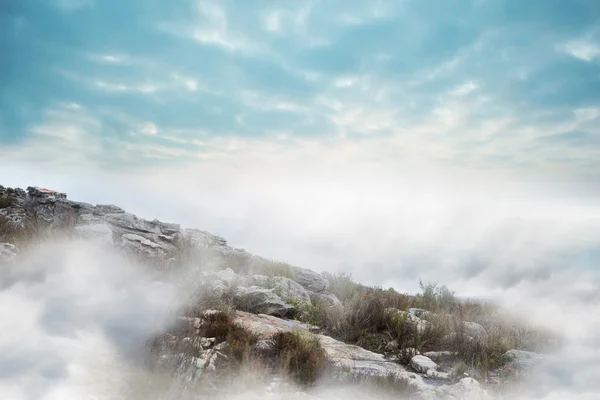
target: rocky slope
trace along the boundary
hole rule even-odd
[[[195,229],[183,229],[177,224],[139,218],[114,205],[94,205],[68,200],[66,194],[42,188],[8,189],[0,186],[0,215],[4,228],[17,232],[32,224],[42,224],[45,228],[56,231],[66,231],[74,237],[105,242],[126,253],[165,267],[175,267],[190,260],[202,264],[202,271],[198,273],[197,286],[204,294],[214,299],[229,297],[236,310],[234,323],[258,337],[258,346],[265,350],[276,333],[298,330],[317,335],[330,363],[340,380],[358,376],[393,377],[406,381],[420,398],[478,399],[486,397],[486,392],[478,381],[467,375],[454,373],[455,354],[443,348],[424,354],[415,349],[402,349],[409,353],[409,362],[404,366],[385,356],[335,339],[325,334],[317,327],[294,320],[316,304],[324,305],[335,313],[344,314],[344,304],[329,290],[330,282],[324,276],[308,269],[277,263],[229,246],[223,238]],[[190,337],[189,329],[183,339],[197,343],[195,355],[199,373],[214,365],[212,361],[220,356],[224,343],[220,343],[213,337]],[[404,320],[419,333],[424,333],[435,319],[431,312],[420,309],[403,310],[388,308],[385,313]],[[474,322],[462,321],[461,331],[472,343],[483,346],[487,340],[487,333],[484,327]],[[515,365],[529,367],[543,358],[539,354],[511,350],[511,358],[515,360]],[[0,261],[10,262],[19,257],[18,247],[11,243],[0,243]],[[191,327],[191,335],[203,325],[203,314],[195,317],[183,315],[180,320]],[[398,343],[389,343],[393,347],[398,348]]]

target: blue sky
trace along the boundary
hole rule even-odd
[[[72,200],[115,204],[146,218],[167,220],[210,231],[251,252],[319,270],[345,270],[365,282],[415,290],[419,277],[451,284],[466,295],[517,286],[522,282],[546,282],[575,266],[594,265],[600,238],[600,2],[595,0],[297,1],[32,0],[3,2],[0,11],[0,85],[0,164],[3,185],[21,186],[36,185],[65,191]]]
[[[343,158],[414,159],[477,170],[503,171],[517,176],[532,174],[552,180],[597,180],[600,151],[600,5],[597,1],[515,0],[385,1],[181,1],[11,0],[0,7],[0,44],[4,60],[0,65],[0,139],[6,160],[122,170],[160,165],[180,165],[243,155],[295,154],[307,150],[324,158],[345,151]]]

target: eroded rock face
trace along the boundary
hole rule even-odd
[[[275,293],[285,301],[290,301],[294,303],[299,302],[310,305],[311,303],[311,299],[306,289],[298,283],[288,278],[279,276],[269,277],[262,275],[253,275],[244,281],[258,287],[273,289]]]
[[[241,286],[236,289],[234,300],[235,307],[257,314],[263,314],[280,316],[284,316],[294,308],[293,306],[285,302],[275,293],[274,289],[266,289],[255,286],[247,287]]]
[[[328,290],[330,285],[329,281],[319,274],[311,270],[303,268],[297,267],[293,267],[296,276],[295,281],[297,282],[309,291],[317,293],[322,293]]]

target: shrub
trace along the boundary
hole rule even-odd
[[[425,283],[421,281],[419,283],[422,293],[416,296],[416,307],[436,312],[444,311],[445,312],[450,312],[454,310],[458,304],[458,301],[455,296],[453,291],[449,290],[445,285],[440,285],[433,283]]]
[[[0,209],[4,209],[9,207],[13,205],[16,201],[17,200],[13,197],[5,196],[0,196]]]
[[[338,274],[324,273],[323,275],[330,283],[329,291],[338,297],[339,300],[343,302],[350,299],[360,290],[365,287],[353,281],[350,274],[344,273],[336,273]]]
[[[316,336],[306,332],[297,330],[286,332],[280,332],[274,335],[272,339],[272,346],[278,356],[280,372],[290,377],[297,383],[304,385],[313,385],[321,375],[325,372],[327,364],[327,359],[325,351],[321,346],[320,339]]]

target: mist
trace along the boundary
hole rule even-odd
[[[115,177],[99,174],[92,184],[84,178],[62,175],[53,189],[67,192],[72,200],[115,203],[140,216],[178,222],[223,236],[232,245],[260,255],[320,271],[351,273],[356,281],[415,293],[419,279],[446,284],[459,295],[489,299],[503,305],[511,314],[564,335],[566,345],[536,372],[523,390],[523,399],[593,399],[600,390],[596,377],[600,375],[600,342],[597,333],[600,328],[600,270],[596,269],[600,246],[600,209],[591,194],[566,193],[554,187],[502,180],[493,181],[445,172],[430,175],[397,173],[383,167],[354,167],[345,164],[334,168],[286,168],[274,171],[265,165],[253,164],[242,170],[223,166],[154,169],[143,174]],[[97,398],[111,400],[133,385],[147,385],[146,371],[138,361],[141,343],[173,317],[174,304],[184,303],[190,288],[181,289],[175,281],[159,281],[106,249],[79,242],[43,247],[2,276],[0,325],[6,333],[0,341],[2,354],[0,390],[11,399],[79,399],[97,392]],[[341,389],[323,388],[313,394],[319,398],[336,399]],[[240,389],[243,398],[251,398],[251,392]],[[165,388],[176,384],[166,379]]]

